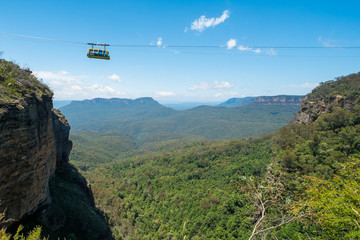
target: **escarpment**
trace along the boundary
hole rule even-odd
[[[333,80],[322,83],[312,91],[312,92],[305,96],[301,104],[301,108],[293,122],[294,123],[300,123],[307,124],[315,121],[324,113],[333,111],[337,108],[346,109],[353,112],[360,102],[360,73],[340,77]]]
[[[37,95],[34,93],[26,93],[30,96],[18,96],[23,98],[19,101],[13,101],[0,104],[2,111],[0,115],[0,184],[0,211],[6,210],[6,216],[15,220],[19,220],[26,214],[33,212],[43,203],[50,200],[48,183],[56,168],[57,156],[58,151],[64,152],[61,148],[62,145],[56,143],[62,141],[70,141],[64,139],[60,140],[55,137],[54,127],[64,123],[59,123],[58,119],[53,118],[52,105],[52,94],[50,91],[41,95]]]
[[[11,219],[10,223],[20,223],[26,226],[41,225],[46,235],[53,239],[63,238],[70,239],[111,239],[111,234],[104,220],[95,207],[94,200],[91,189],[85,178],[73,167],[69,163],[69,156],[73,143],[69,140],[70,126],[64,115],[58,110],[53,108],[52,98],[53,94],[49,88],[37,80],[29,70],[24,70],[10,62],[0,59],[0,212],[5,212],[6,219]]]

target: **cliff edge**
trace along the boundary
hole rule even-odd
[[[44,85],[39,82],[32,76],[30,71],[26,71],[11,63],[1,60],[0,65],[1,96],[0,103],[0,196],[0,211],[6,210],[6,217],[16,220],[21,219],[24,215],[35,211],[37,208],[50,199],[48,183],[56,168],[57,155],[56,152],[65,152],[61,148],[57,149],[54,125],[60,125],[53,116],[52,107],[52,92]],[[71,146],[71,142],[68,141],[67,145]],[[70,149],[69,148],[66,154],[69,155]],[[62,127],[69,128],[69,125]]]
[[[333,112],[337,108],[346,109],[352,112],[354,111],[354,108],[360,104],[360,73],[357,73],[339,77],[334,80],[323,82],[310,93],[305,96],[301,104],[300,110],[297,115],[293,122],[294,123],[298,123],[307,124],[315,121],[324,113],[329,112]]]
[[[65,238],[70,239],[109,239],[111,235],[104,220],[95,207],[93,196],[90,187],[85,178],[80,175],[68,162],[72,144],[69,138],[70,126],[64,115],[61,114],[59,110],[53,109],[52,97],[53,93],[48,87],[37,80],[29,69],[22,69],[16,64],[0,59],[0,212],[5,212],[5,216],[13,222],[19,222],[30,228],[34,225],[42,225],[45,233],[51,239]],[[73,211],[77,213],[78,217],[70,216]]]

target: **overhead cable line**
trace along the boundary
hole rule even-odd
[[[86,45],[87,43],[80,42],[74,41],[65,40],[61,40],[49,38],[40,37],[34,36],[22,35],[14,34],[4,33],[0,33],[0,35],[11,37],[27,38],[30,39],[45,40],[49,41],[60,42],[76,44]]]
[[[191,49],[198,48],[227,48],[227,45],[162,45],[160,46],[156,45],[134,44],[108,44],[112,47],[133,48],[193,48]],[[344,47],[336,46],[278,46],[246,46],[246,48],[253,49],[360,49],[360,46],[348,46]],[[20,35],[18,34],[0,33],[0,35],[11,37],[15,37],[33,39],[43,40],[57,42],[69,43],[74,44],[85,45],[89,44],[86,42],[82,42],[66,40],[61,40],[57,39],[40,37],[36,36]]]

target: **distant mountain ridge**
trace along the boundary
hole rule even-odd
[[[204,137],[210,139],[230,139],[260,135],[274,131],[292,120],[299,108],[299,106],[291,104],[267,104],[271,101],[264,97],[260,100],[265,104],[248,104],[238,107],[208,106],[199,106],[188,110],[178,111],[160,104],[150,97],[131,100],[115,98],[109,99],[96,98],[91,100],[75,101],[68,105],[60,108],[67,117],[73,130],[89,130],[99,132],[104,132],[113,131],[131,136],[137,139],[155,139],[165,140],[164,137],[172,139],[174,135]],[[272,101],[279,101],[284,98],[277,98]]]
[[[105,103],[112,104],[121,104],[125,105],[138,104],[149,104],[160,105],[159,103],[152,98],[150,97],[144,97],[135,99],[117,98],[112,98],[108,99],[104,98],[97,98],[89,100],[88,99],[84,100],[76,101],[71,101],[71,104],[107,104]]]
[[[236,98],[232,98],[223,103],[222,102],[219,106],[227,107],[231,108],[234,107],[238,107],[242,106],[246,104],[270,105],[281,105],[296,106],[300,106],[302,100],[304,96],[294,95],[278,95],[276,96],[264,96],[254,97]]]

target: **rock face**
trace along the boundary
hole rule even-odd
[[[69,154],[73,145],[69,138],[70,127],[64,115],[57,110],[53,108],[52,98],[53,94],[49,88],[38,80],[32,75],[30,70],[22,69],[16,64],[0,59],[0,212],[5,212],[5,217],[13,220],[4,224],[11,224],[15,230],[18,224],[22,224],[27,228],[31,229],[36,225],[40,225],[45,233],[52,239],[111,239],[111,233],[103,217],[96,208],[90,186],[84,177],[69,163]]]
[[[72,148],[72,143],[69,139],[70,130],[70,126],[67,120],[63,114],[58,110],[56,109],[52,109],[52,118],[53,128],[56,146],[56,163],[57,169],[65,167],[63,166],[68,163],[69,159],[69,155]]]
[[[68,139],[70,128],[63,116],[57,111],[52,111],[52,96],[44,95],[41,98],[34,96],[27,98],[22,105],[16,104],[1,105],[2,109],[5,109],[0,116],[0,211],[6,210],[6,216],[15,220],[19,220],[25,215],[33,212],[50,199],[48,182],[50,177],[54,174],[56,167],[68,160],[68,156],[71,149],[71,143]]]
[[[264,96],[254,97],[236,98],[232,98],[221,104],[218,106],[231,107],[238,107],[242,106],[246,104],[267,105],[299,106],[300,106],[303,96],[287,95],[280,95],[276,96]]]
[[[268,105],[289,105],[300,106],[303,96],[297,96],[283,95],[279,95],[277,96],[264,96],[255,98],[254,101],[255,104]]]
[[[332,112],[336,108],[342,108],[346,109],[350,111],[354,111],[354,108],[359,105],[360,101],[360,73],[359,73],[341,77],[322,83],[317,87],[309,94],[305,96],[301,104],[301,108],[293,122],[294,123],[299,123],[306,124],[317,120],[322,114],[328,112]]]

